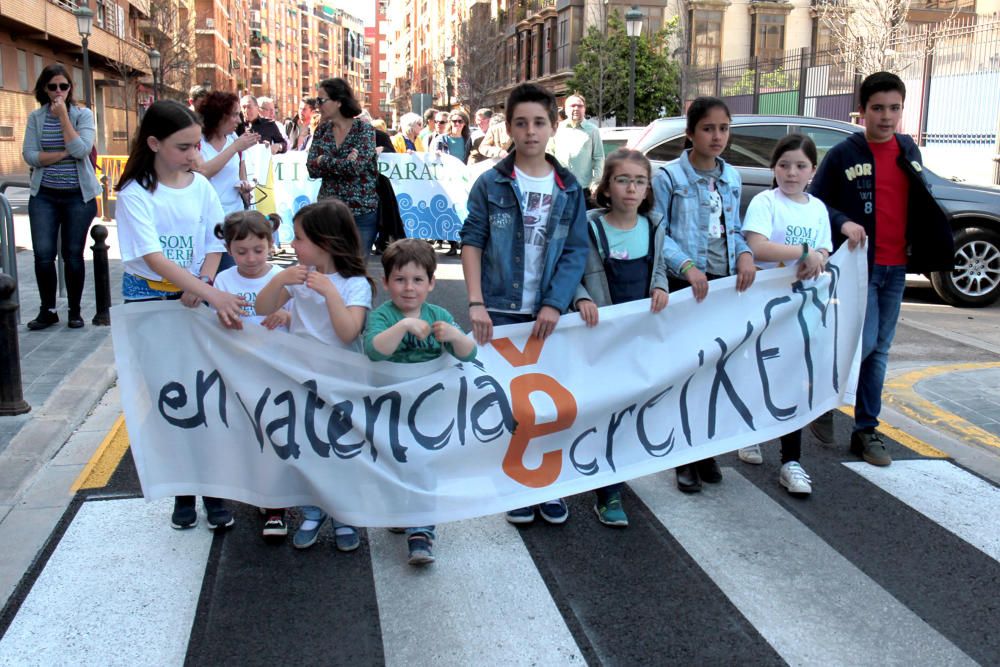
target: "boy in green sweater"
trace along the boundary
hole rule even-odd
[[[447,310],[426,302],[427,295],[433,290],[435,282],[436,258],[431,245],[421,239],[402,239],[391,244],[381,256],[384,273],[384,286],[390,298],[369,315],[364,340],[365,352],[372,361],[388,361],[400,363],[416,363],[437,359],[444,351],[462,361],[472,361],[476,355],[476,344],[460,330]],[[406,528],[410,565],[421,565],[433,562],[432,546],[435,526]]]

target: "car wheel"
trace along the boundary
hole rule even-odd
[[[950,272],[938,272],[931,274],[932,285],[939,296],[949,304],[960,307],[983,307],[994,303],[1000,296],[1000,234],[992,230],[973,227],[959,229],[955,236],[955,269]]]

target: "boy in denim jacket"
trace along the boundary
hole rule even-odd
[[[492,340],[494,326],[534,321],[532,336],[544,339],[553,332],[561,315],[569,308],[582,278],[589,250],[584,193],[572,174],[544,151],[555,131],[558,112],[555,97],[545,89],[529,83],[514,87],[507,100],[507,129],[514,145],[509,155],[477,179],[468,198],[468,215],[460,234],[463,245],[462,260],[474,337],[480,346]],[[548,523],[561,524],[568,518],[568,510],[562,498],[540,504],[539,513]],[[535,517],[534,506],[508,511],[506,520],[515,524],[531,523]]]

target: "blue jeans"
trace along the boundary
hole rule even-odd
[[[417,527],[408,527],[404,529],[404,531],[407,537],[417,533],[423,533],[427,535],[432,542],[435,540],[435,528],[434,524],[429,526]]]
[[[60,190],[42,187],[38,194],[30,197],[28,206],[31,236],[34,253],[34,268],[42,307],[54,310],[56,305],[57,275],[55,263],[57,255],[57,242],[61,241],[62,256],[65,264],[65,274],[69,311],[79,313],[86,272],[83,255],[87,239],[87,233],[96,215],[97,207],[96,199],[84,203],[80,190]]]
[[[367,259],[371,253],[373,244],[377,233],[378,219],[378,210],[367,213],[355,215],[355,222],[359,232],[361,247],[361,253],[362,259]]]
[[[888,355],[895,333],[905,285],[906,267],[874,265],[868,281],[867,305],[862,336],[862,355],[855,408],[855,431],[876,428],[879,423],[878,419],[881,409],[881,398],[887,366]]]
[[[320,508],[316,506],[302,506],[300,509],[305,520],[311,520],[321,522],[326,519],[328,515]],[[331,518],[331,522],[334,528],[347,527],[354,528],[354,527]]]

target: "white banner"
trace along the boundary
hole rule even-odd
[[[792,268],[761,272],[751,290],[738,295],[733,278],[714,281],[707,299],[698,305],[687,290],[674,294],[662,314],[650,314],[648,300],[603,308],[597,328],[587,329],[576,312],[563,316],[554,335],[544,342],[529,338],[530,324],[497,328],[494,343],[480,348],[476,363],[460,363],[451,357],[416,365],[370,362],[364,356],[255,326],[236,332],[222,329],[208,308],[187,309],[175,302],[115,306],[112,325],[122,398],[136,466],[147,499],[190,494],[218,496],[266,507],[318,504],[345,523],[362,526],[426,525],[495,513],[624,481],[777,437],[854,398],[866,294],[865,251],[849,253],[845,247],[831,259],[828,272],[817,281],[795,282]]]

